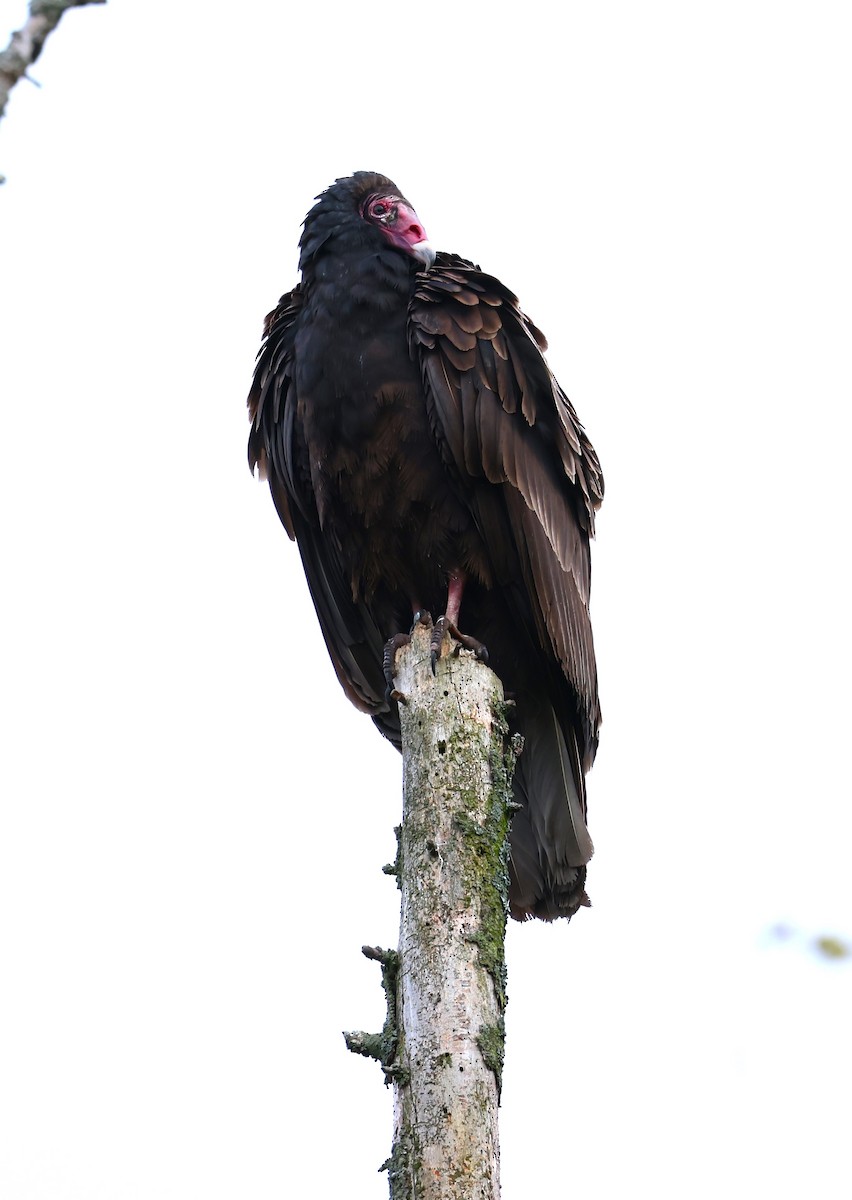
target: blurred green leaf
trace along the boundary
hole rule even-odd
[[[822,936],[814,940],[814,944],[816,949],[825,957],[833,959],[839,959],[849,957],[852,953],[852,947],[838,938],[831,936]]]

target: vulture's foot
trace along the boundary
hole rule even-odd
[[[410,644],[411,638],[410,634],[402,633],[397,633],[386,642],[383,651],[382,664],[386,685],[386,700],[404,704],[407,704],[407,697],[396,688],[394,683],[395,661],[397,651],[406,645]]]
[[[422,625],[427,628],[432,626],[432,617],[430,612],[425,609],[415,611],[413,618],[413,622],[410,633],[413,634],[418,624]]]
[[[447,628],[452,637],[458,644],[454,648],[453,653],[457,656],[462,647],[473,652],[478,660],[486,664],[489,660],[489,653],[485,644],[470,635],[462,633],[455,624],[448,620]]]
[[[489,657],[487,648],[483,643],[469,635],[462,633],[451,619],[445,615],[434,624],[430,644],[432,673],[436,673],[437,663],[440,657],[443,639],[445,634],[449,634],[456,643],[452,651],[453,655],[457,656],[462,648],[472,651],[479,661],[487,663]]]

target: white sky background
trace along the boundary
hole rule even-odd
[[[379,974],[358,947],[397,943],[398,895],[383,874],[400,808],[398,756],[341,695],[317,629],[297,555],[245,461],[247,391],[263,315],[295,281],[299,226],[316,192],[361,167],[388,173],[412,200],[434,244],[475,259],[510,285],[551,341],[550,359],[600,454],[608,485],[594,558],[593,605],[605,719],[600,756],[590,780],[593,909],[567,925],[510,928],[508,1044],[501,1132],[506,1200],[535,1196],[850,1196],[848,1140],[852,971],[808,950],[811,935],[852,932],[849,878],[849,443],[852,205],[848,7],[841,3],[346,5],[115,3],[69,13],[32,72],[43,88],[18,85],[0,129],[0,393],[2,828],[0,835],[0,1195],[11,1200],[173,1200],[311,1196],[384,1199],[392,1104],[375,1064],[346,1054],[340,1030],[381,1026]],[[3,3],[0,39],[24,21],[25,3]],[[768,932],[780,921],[803,932],[783,945]]]

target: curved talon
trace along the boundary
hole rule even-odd
[[[452,648],[451,652],[454,657],[458,656],[462,648],[473,652],[478,660],[487,664],[489,659],[489,655],[486,645],[470,635],[462,633],[454,623],[445,614],[434,624],[430,644],[432,674],[436,673],[437,663],[440,657],[442,644],[445,634],[449,634],[456,644]]]
[[[412,633],[418,624],[428,627],[432,625],[432,620],[431,613],[427,610],[423,609],[415,612],[413,618],[413,622],[411,631]]]
[[[453,653],[457,656],[462,647],[473,652],[478,660],[487,664],[489,659],[489,654],[487,648],[483,643],[469,635],[462,633],[455,624],[447,620],[446,627],[448,631],[458,644]]]
[[[436,675],[437,662],[440,658],[442,645],[447,623],[446,617],[442,615],[434,625],[430,641],[430,650],[431,668],[433,676]]]

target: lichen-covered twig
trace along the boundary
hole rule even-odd
[[[397,1008],[397,984],[399,965],[399,954],[393,950],[383,950],[379,947],[363,946],[362,953],[369,959],[380,963],[382,972],[382,984],[386,999],[387,1010],[382,1032],[375,1034],[369,1034],[362,1031],[343,1032],[346,1045],[351,1052],[375,1059],[381,1064],[386,1084],[403,1077],[403,1070],[397,1061],[398,1035]]]
[[[12,89],[21,78],[25,78],[29,68],[38,58],[49,35],[57,26],[67,9],[95,3],[106,3],[106,0],[31,0],[28,17],[22,28],[14,32],[6,49],[0,52],[0,118],[2,118]]]

